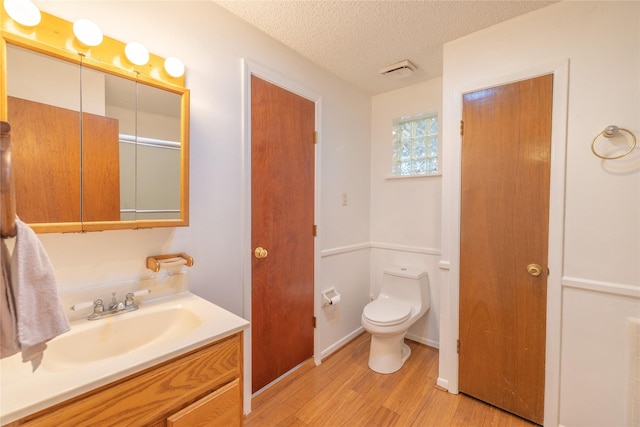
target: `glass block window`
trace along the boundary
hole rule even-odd
[[[393,127],[392,176],[415,176],[439,174],[438,149],[438,117],[437,112],[432,112],[409,117],[404,117],[394,120]]]

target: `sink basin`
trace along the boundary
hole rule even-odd
[[[199,317],[188,309],[181,307],[173,307],[159,311],[151,311],[139,310],[85,323],[80,330],[74,330],[58,337],[48,343],[42,365],[46,369],[74,368],[81,364],[86,364],[136,351],[158,340],[170,340],[195,329],[202,323]]]
[[[0,359],[0,401],[2,405],[0,412],[0,424],[5,425],[46,408],[126,377],[246,329],[249,325],[248,321],[224,309],[189,292],[185,291],[141,302],[139,310],[93,321],[81,318],[72,321],[70,331],[48,342],[40,367],[34,372],[30,363],[23,363],[21,353]]]

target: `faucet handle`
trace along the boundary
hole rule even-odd
[[[110,311],[113,311],[118,309],[118,303],[115,296],[116,294],[116,292],[112,292],[112,299],[108,307],[109,312]]]
[[[78,303],[77,303],[71,306],[71,310],[76,311],[91,307],[93,307],[95,303],[93,302],[95,301],[86,301]]]
[[[100,313],[104,312],[104,307],[103,300],[101,299],[96,299],[94,303],[94,313]]]
[[[130,292],[125,295],[125,306],[128,307],[134,305],[134,293]]]

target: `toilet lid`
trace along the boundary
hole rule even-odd
[[[363,311],[363,314],[371,323],[379,325],[394,325],[402,322],[408,319],[411,313],[411,308],[408,304],[390,299],[377,299],[366,305]]]

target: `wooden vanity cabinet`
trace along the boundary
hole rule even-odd
[[[190,426],[241,426],[243,422],[242,393],[242,331],[234,335],[97,389],[19,420],[9,426],[107,426],[170,426],[177,427]]]

